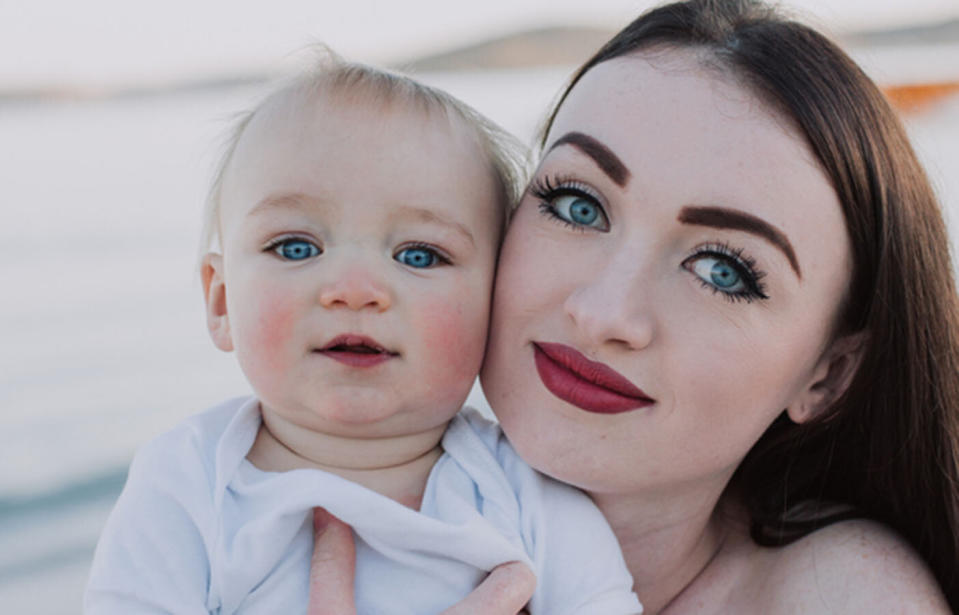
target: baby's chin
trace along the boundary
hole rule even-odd
[[[426,408],[422,405],[398,406],[394,400],[358,399],[333,399],[324,400],[312,407],[302,406],[295,411],[274,410],[277,415],[301,428],[340,437],[361,439],[394,438],[418,434],[437,429],[444,429],[461,407],[455,406],[436,408]]]

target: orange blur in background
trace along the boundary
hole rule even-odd
[[[883,86],[882,90],[892,103],[903,113],[914,113],[924,110],[937,102],[959,92],[959,81],[947,82]]]

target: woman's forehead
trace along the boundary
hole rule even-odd
[[[564,121],[584,121],[618,126],[617,132],[631,135],[639,130],[649,130],[649,123],[661,124],[666,120],[678,118],[691,128],[708,129],[718,117],[741,121],[781,119],[784,132],[794,132],[793,126],[743,84],[743,80],[704,58],[703,53],[684,49],[659,49],[615,58],[599,64],[588,71],[572,89],[558,111],[549,136],[550,142],[559,137]]]
[[[692,188],[696,180],[721,192],[728,188],[774,194],[781,190],[791,177],[815,183],[827,194],[835,193],[804,138],[794,126],[732,77],[727,77],[713,67],[707,67],[691,52],[683,50],[617,58],[590,69],[572,90],[555,117],[546,146],[547,153],[569,139],[571,133],[582,133],[602,144],[619,158],[630,175],[652,179],[678,176],[685,188]]]

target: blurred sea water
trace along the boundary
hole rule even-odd
[[[189,415],[249,390],[232,357],[215,350],[207,338],[196,266],[201,208],[220,138],[232,113],[250,107],[266,87],[264,85],[65,103],[6,103],[0,106],[0,171],[3,193],[0,217],[0,447],[0,604],[9,613],[77,613],[96,537],[125,478],[126,466],[138,446]],[[569,68],[421,75],[425,80],[453,92],[528,142],[548,105],[569,73]],[[959,248],[959,98],[953,97],[905,119],[914,143],[940,193],[953,233],[953,245]],[[485,403],[474,391],[474,403]]]

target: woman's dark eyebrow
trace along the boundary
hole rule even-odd
[[[793,249],[785,234],[760,218],[747,213],[735,210],[712,206],[685,206],[680,211],[678,219],[681,223],[707,226],[715,228],[740,230],[754,234],[764,238],[770,242],[784,253],[797,276],[801,279],[801,274],[799,264]]]
[[[630,172],[620,159],[605,145],[593,137],[580,132],[569,132],[561,137],[550,146],[549,151],[561,145],[572,145],[594,160],[601,170],[620,187],[625,187],[631,176]]]

